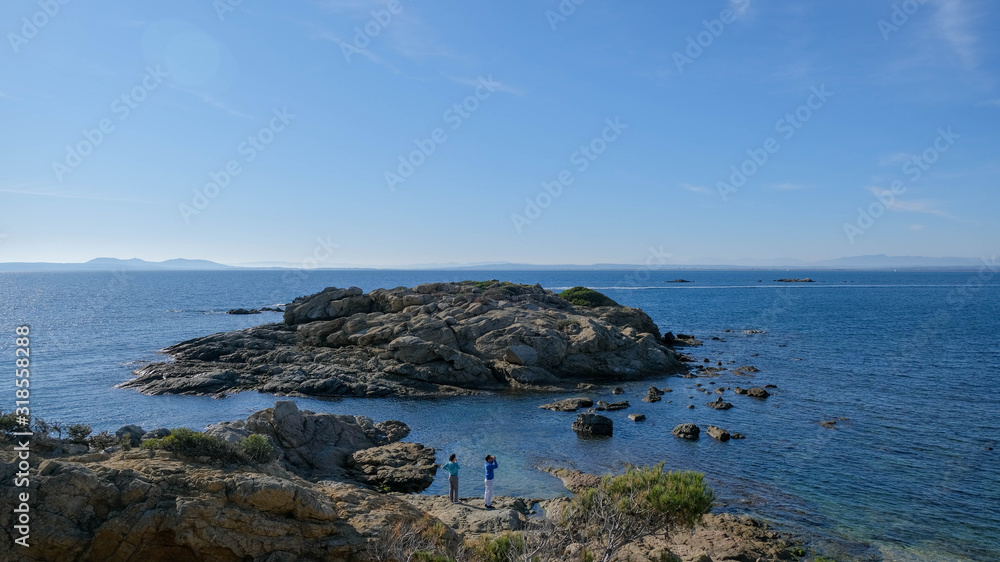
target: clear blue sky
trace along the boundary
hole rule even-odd
[[[0,261],[83,261],[100,256],[157,260],[181,257],[230,262],[299,261],[318,254],[326,265],[512,261],[532,263],[640,263],[661,247],[674,263],[788,257],[809,260],[868,254],[980,257],[997,254],[1000,163],[999,6],[987,0],[926,0],[863,0],[820,2],[597,0],[385,2],[379,0],[106,2],[9,0],[0,5],[4,42],[0,49]],[[227,187],[205,186],[230,167]],[[744,183],[733,176],[733,165],[749,172]],[[859,218],[859,207],[877,216]]]

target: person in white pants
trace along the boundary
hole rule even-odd
[[[485,495],[484,497],[486,509],[495,509],[492,505],[494,477],[494,472],[498,467],[498,465],[495,457],[491,455],[486,455],[484,467],[485,471]]]

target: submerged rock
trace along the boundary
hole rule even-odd
[[[569,398],[546,404],[539,406],[539,408],[555,411],[568,412],[572,412],[585,407],[590,407],[594,405],[592,399],[584,397],[580,397],[578,398]]]
[[[679,373],[685,370],[672,349],[662,344],[659,329],[644,311],[623,306],[576,306],[537,285],[533,286],[494,282],[432,283],[410,288],[378,289],[366,294],[359,288],[329,288],[286,304],[283,324],[267,324],[239,331],[215,334],[179,343],[164,350],[174,361],[149,364],[135,371],[135,378],[120,385],[150,394],[207,394],[250,389],[279,394],[330,396],[446,395],[529,386],[546,388],[586,381],[630,380]]]

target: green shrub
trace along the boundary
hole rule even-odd
[[[476,560],[484,562],[506,562],[510,560],[518,559],[517,554],[521,553],[525,548],[525,540],[522,534],[507,531],[503,534],[496,536],[482,535],[473,545],[473,549],[476,555]]]
[[[617,306],[618,303],[603,294],[588,288],[578,286],[565,290],[558,295],[576,306],[590,307],[605,306]]]
[[[253,434],[239,441],[239,445],[242,449],[244,453],[252,462],[260,464],[267,463],[274,459],[274,448],[264,435],[257,434]]]
[[[142,447],[149,449],[163,449],[183,456],[195,458],[200,457],[205,457],[225,463],[241,463],[246,462],[247,458],[242,449],[236,445],[188,428],[175,428],[168,436],[157,439],[149,439],[142,442]]]
[[[12,413],[5,414],[0,410],[0,432],[10,433],[8,432],[20,431],[21,426],[18,424],[16,415]]]
[[[86,444],[88,436],[93,432],[90,424],[73,424],[68,427],[67,431],[69,439],[72,443],[81,444]]]
[[[572,529],[577,529],[590,536],[602,550],[601,561],[608,562],[622,546],[656,533],[668,533],[678,527],[690,528],[701,519],[702,515],[710,510],[714,500],[714,494],[706,485],[703,474],[695,472],[663,472],[663,462],[651,467],[629,467],[623,475],[603,477],[599,485],[581,492],[574,497],[565,512],[563,524]]]

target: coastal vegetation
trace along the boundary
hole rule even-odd
[[[587,288],[581,286],[577,286],[561,292],[559,296],[576,306],[590,307],[607,306],[619,306],[617,302],[603,294],[597,291]]]
[[[141,447],[145,449],[161,449],[191,458],[206,458],[226,464],[261,464],[274,459],[274,448],[263,435],[253,434],[243,438],[235,444],[204,433],[185,428],[175,428],[166,437],[142,440]]]

